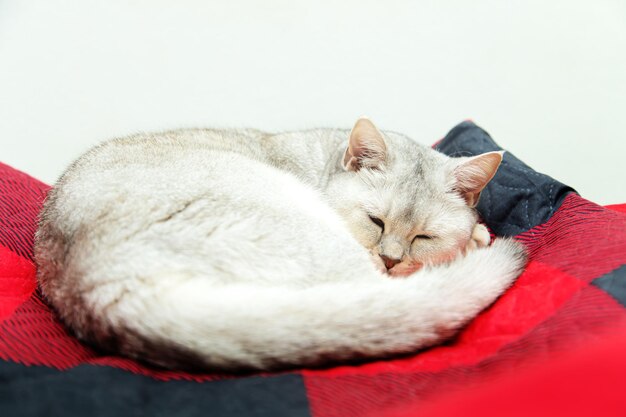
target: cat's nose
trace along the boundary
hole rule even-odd
[[[390,258],[384,255],[380,255],[380,256],[384,263],[387,270],[390,270],[392,268],[402,260],[400,259],[396,259]]]

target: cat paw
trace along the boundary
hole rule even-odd
[[[490,235],[488,229],[483,224],[477,223],[474,228],[470,240],[466,246],[465,251],[466,252],[480,248],[487,247],[491,240]]]

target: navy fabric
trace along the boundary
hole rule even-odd
[[[557,181],[547,175],[536,172],[510,153],[506,152],[501,166],[495,176],[483,191],[478,204],[477,209],[483,219],[496,235],[505,236],[515,236],[547,221],[559,207],[564,199],[570,192],[575,192],[572,188]],[[503,150],[490,136],[487,132],[470,121],[465,121],[455,127],[436,145],[435,149],[450,156],[472,156],[491,151]]]
[[[87,365],[79,366],[65,371],[44,367],[29,367],[19,364],[0,361],[0,415],[8,417],[60,417],[73,416],[96,417],[112,416],[181,417],[203,416],[222,417],[242,416],[257,417],[309,417],[310,413],[302,376],[295,374],[267,377],[238,378],[200,383],[191,381],[161,381],[110,367]]]
[[[592,283],[605,291],[618,301],[624,306],[626,307],[626,265],[622,265],[622,266],[594,280]]]

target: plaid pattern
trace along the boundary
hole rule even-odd
[[[500,172],[486,191],[479,208],[485,221],[496,234],[513,235],[526,244],[532,257],[527,269],[510,290],[472,322],[453,341],[409,356],[355,366],[234,377],[214,374],[190,374],[151,368],[126,358],[105,355],[73,338],[55,317],[36,288],[32,249],[36,217],[49,186],[0,163],[0,409],[10,416],[29,415],[118,415],[313,416],[320,417],[429,415],[571,415],[592,409],[595,415],[620,415],[626,404],[609,400],[622,397],[612,375],[626,370],[626,362],[620,354],[626,347],[626,205],[601,207],[578,196],[570,188],[536,172],[508,153]],[[448,154],[467,155],[498,148],[485,131],[467,121],[451,131],[437,147]],[[545,393],[556,385],[570,388],[569,404],[581,403],[566,414],[558,412],[568,410],[558,393],[551,396],[553,403],[522,395],[523,387],[541,387]],[[595,371],[576,374],[583,365]]]

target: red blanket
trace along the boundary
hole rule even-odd
[[[531,170],[514,158],[502,167],[504,177],[524,171],[528,181],[507,191],[502,179],[488,191],[490,198],[509,202],[490,213],[479,207],[488,225],[498,234],[514,234],[527,245],[532,257],[527,269],[512,288],[449,343],[397,359],[321,370],[305,370],[269,375],[232,376],[182,373],[151,368],[128,359],[104,354],[77,341],[56,318],[37,290],[32,252],[36,218],[49,187],[27,175],[0,163],[0,409],[5,416],[38,415],[84,416],[88,415],[267,416],[489,416],[569,415],[626,416],[626,396],[622,395],[626,366],[626,205],[603,207],[587,201],[555,181]],[[465,123],[449,134],[443,144],[457,144],[487,134],[474,125]]]

